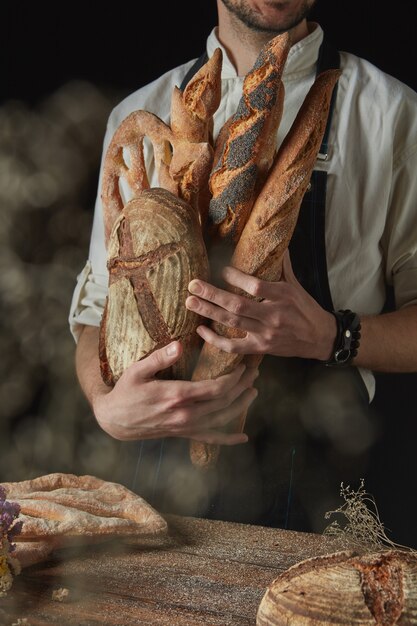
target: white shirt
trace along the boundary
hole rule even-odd
[[[385,302],[385,283],[393,285],[397,309],[417,302],[417,93],[366,61],[346,52],[341,52],[341,74],[330,135],[328,161],[317,161],[316,168],[328,171],[326,201],[326,249],[329,284],[335,309],[351,309],[360,314],[379,314]],[[80,324],[99,326],[107,291],[108,278],[100,191],[101,173],[95,210],[88,261],[77,279],[69,316],[71,332],[76,340]],[[285,89],[284,113],[278,132],[278,146],[287,133],[315,77],[317,57],[324,33],[319,25],[311,25],[313,29],[308,36],[291,47],[286,63],[283,78]],[[148,110],[169,122],[172,89],[180,83],[195,59],[171,71],[127,97],[111,112],[103,145],[103,158],[115,130],[127,115],[138,109]],[[207,52],[210,57],[216,47],[222,48],[223,56],[221,102],[214,119],[214,136],[236,109],[242,92],[243,78],[237,76],[235,69],[218,40],[214,29],[207,39]],[[374,377],[368,370],[360,369],[371,399],[374,394]],[[158,186],[149,149],[146,158],[150,185]]]

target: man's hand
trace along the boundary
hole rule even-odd
[[[336,334],[336,322],[334,316],[323,309],[304,289],[297,280],[293,272],[288,252],[284,255],[282,280],[278,282],[267,282],[246,274],[232,267],[226,267],[223,272],[223,278],[228,284],[256,297],[258,301],[217,288],[200,280],[193,280],[189,285],[191,296],[187,298],[186,306],[204,317],[219,322],[228,327],[237,328],[246,332],[246,336],[242,338],[230,338],[222,337],[206,326],[199,326],[197,332],[205,341],[226,352],[245,354],[269,354],[278,356],[310,358],[324,360],[330,358]]]
[[[221,429],[244,413],[258,394],[252,385],[259,372],[254,368],[246,368],[242,363],[231,373],[215,379],[195,382],[157,379],[156,374],[172,365],[182,354],[182,345],[175,341],[128,367],[113,388],[107,387],[101,380],[98,361],[98,329],[85,326],[77,345],[77,372],[82,387],[92,407],[99,425],[111,436],[120,440],[134,440],[164,437],[185,437],[212,444],[231,445],[247,442],[247,436],[242,433],[225,433]]]

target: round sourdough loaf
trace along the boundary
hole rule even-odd
[[[164,376],[180,379],[189,379],[201,340],[195,331],[202,318],[185,308],[185,301],[188,294],[188,283],[194,278],[209,279],[209,265],[197,210],[168,191],[160,188],[145,189],[139,196],[128,202],[114,225],[108,244],[109,291],[101,323],[99,352],[102,377],[107,384],[114,384],[129,365],[174,340],[180,340],[183,345],[183,355]]]
[[[305,560],[287,570],[270,584],[259,606],[256,622],[257,626],[308,626],[331,625],[384,626],[417,624],[417,554],[403,550],[389,550],[360,556],[350,552],[339,552],[329,555]]]

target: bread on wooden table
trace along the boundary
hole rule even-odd
[[[255,202],[232,256],[231,265],[246,273],[268,281],[276,281],[281,278],[282,258],[289,245],[296,224],[301,203],[308,185],[325,130],[333,89],[340,74],[340,70],[328,70],[318,77],[309,91],[290,130],[279,149],[266,181]],[[243,355],[226,353],[205,342],[193,375],[193,379],[215,378],[230,371],[243,359]],[[219,453],[219,446],[192,441],[190,445],[191,459],[196,466],[207,468],[215,463]],[[244,337],[244,332],[214,322],[212,326],[217,333],[230,338]],[[245,416],[241,416],[236,430],[240,431],[244,428]],[[251,365],[256,366],[260,364],[262,357],[251,357]],[[246,294],[230,288],[237,293]]]
[[[80,476],[72,474],[54,473],[24,481],[0,483],[6,493],[8,499],[19,504],[21,511],[19,518],[24,522],[18,538],[22,540],[37,540],[56,536],[97,535],[128,535],[139,533],[150,534],[167,531],[167,523],[145,500],[122,485],[103,480],[89,475]]]
[[[7,498],[20,506],[19,520],[23,522],[21,531],[14,540],[16,544],[16,555],[23,567],[44,559],[54,549],[74,544],[77,540],[89,543],[116,537],[140,537],[167,533],[167,522],[145,500],[120,484],[106,481],[90,475],[78,476],[73,474],[53,473],[25,481],[0,483],[6,493]]]
[[[340,552],[325,556],[308,559],[290,568],[273,581],[263,597],[258,609],[256,626],[331,626],[354,624],[358,626],[385,626],[417,624],[417,555],[403,550],[388,550],[360,556],[350,552]]]

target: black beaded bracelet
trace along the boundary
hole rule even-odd
[[[353,358],[357,356],[360,343],[361,332],[360,334],[361,327],[360,320],[357,314],[349,310],[344,310],[332,311],[337,323],[337,333],[333,349],[332,357],[328,360],[323,362],[325,366],[344,366],[349,365]]]

